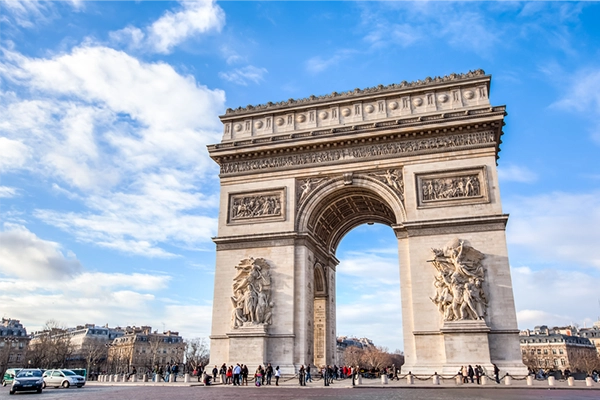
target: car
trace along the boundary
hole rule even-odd
[[[55,387],[59,387],[68,388],[72,386],[75,386],[79,388],[83,387],[85,384],[85,378],[82,376],[77,374],[70,370],[66,369],[52,369],[50,370],[46,370],[43,374],[43,382],[44,388],[48,386]]]
[[[10,368],[5,371],[2,381],[2,386],[6,386],[12,383],[16,374],[22,369],[20,368]]]
[[[42,371],[39,369],[23,369],[18,372],[13,381],[9,392],[12,396],[16,391],[37,391],[37,393],[42,393],[43,386],[44,380],[43,382]]]

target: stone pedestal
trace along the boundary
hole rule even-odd
[[[484,375],[485,376],[481,376],[480,381],[481,379],[481,385],[487,385],[488,383],[488,377]]]
[[[175,376],[174,374],[170,374],[169,377],[169,381],[170,383],[175,382]]]
[[[435,374],[432,378],[432,381],[433,385],[440,385],[440,379],[439,375]]]
[[[548,385],[551,386],[555,386],[555,377],[553,376],[549,376],[547,380],[548,380]]]
[[[511,376],[507,375],[508,376],[505,376],[504,380],[504,384],[508,386],[510,386],[512,384],[512,380]]]
[[[148,382],[148,375],[146,374],[144,374],[142,378],[143,383],[144,382]]]
[[[137,377],[138,376],[134,374],[131,379],[132,382],[136,382],[138,381]]]
[[[463,383],[463,377],[460,375],[456,376],[455,379],[456,385],[462,385]]]
[[[261,325],[245,324],[243,327],[230,331],[227,335],[229,339],[229,357],[230,363],[238,363],[253,366],[264,363],[267,359],[267,342],[268,334],[266,325]]]
[[[490,329],[483,320],[466,320],[464,321],[445,321],[440,330],[443,336],[445,355],[446,361],[441,374],[447,375],[454,374],[465,365],[481,365],[485,367],[489,370],[493,370],[490,358],[490,354],[488,336]]]

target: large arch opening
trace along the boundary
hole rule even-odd
[[[337,338],[336,349],[336,364],[346,365],[353,362],[344,357],[345,350],[359,339],[358,346],[365,346],[368,338],[374,345],[385,347],[391,354],[403,350],[402,313],[398,251],[397,239],[392,229],[388,226],[378,223],[372,224],[368,223],[356,227],[343,237],[336,249],[336,256],[340,262],[336,270],[336,334]]]
[[[338,309],[342,323],[343,335],[365,337],[393,350],[402,348],[402,336],[399,270],[398,265],[398,243],[392,227],[400,223],[397,210],[403,210],[399,199],[391,195],[387,188],[373,181],[367,180],[358,185],[340,185],[332,191],[332,185],[324,186],[316,192],[309,207],[305,209],[304,229],[311,235],[319,251],[314,264],[313,334],[314,362],[318,366],[336,363],[343,363],[342,348],[337,346],[338,320]],[[341,279],[342,291],[338,291],[338,278]]]

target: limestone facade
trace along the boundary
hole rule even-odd
[[[496,166],[506,110],[504,106],[491,106],[488,96],[491,77],[480,70],[468,73],[330,95],[230,110],[220,118],[225,126],[221,143],[209,146],[209,154],[220,166],[221,192],[216,264],[211,343],[211,364],[243,363],[253,367],[268,362],[280,366],[285,374],[296,371],[303,364],[333,364],[336,355],[335,294],[336,249],[343,236],[358,225],[375,222],[389,225],[395,232],[398,242],[405,362],[404,370],[419,374],[454,374],[462,364],[498,365],[502,370],[515,374],[526,372],[522,363],[505,236],[507,217],[502,211]],[[237,327],[233,322],[239,298],[234,290],[239,264],[251,258],[264,260],[269,269],[269,323],[239,319]],[[432,301],[439,293],[440,280],[447,275],[447,292],[441,304]],[[438,264],[447,266],[443,274],[432,262],[432,248],[440,250]],[[445,306],[457,309],[457,318],[445,318]],[[473,254],[481,254],[478,265],[474,265]]]

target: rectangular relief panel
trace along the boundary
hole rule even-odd
[[[285,215],[286,197],[285,188],[277,188],[270,190],[266,190],[238,193],[230,193],[228,205],[228,225],[239,224],[247,224],[264,222],[281,221],[285,221]]]
[[[426,208],[450,206],[457,206],[471,204],[488,203],[489,201],[487,178],[485,165],[466,169],[454,170],[449,170],[441,172],[424,173],[416,175],[416,187],[418,208]]]

